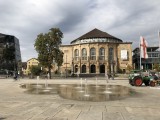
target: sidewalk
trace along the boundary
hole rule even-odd
[[[24,93],[24,89],[20,88],[20,84],[26,84],[37,83],[36,79],[22,79],[15,81],[12,79],[0,79],[0,119],[9,120],[160,120],[160,102],[159,98],[160,94],[160,90],[159,87],[154,87],[154,88],[142,86],[143,87],[134,87],[129,85],[127,80],[122,80],[117,79],[113,80],[109,80],[109,83],[106,83],[106,79],[102,79],[98,78],[98,84],[111,84],[128,86],[140,93],[140,95],[120,100],[109,101],[103,102],[97,102],[79,101],[64,99],[60,97],[60,96],[56,94],[50,95],[36,95]],[[46,81],[50,84],[80,84],[80,79],[53,79]],[[88,84],[95,84],[95,78],[88,78]],[[39,80],[38,82],[45,84],[46,80]]]

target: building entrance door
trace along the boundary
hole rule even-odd
[[[95,65],[91,65],[91,73],[96,73],[96,70]]]
[[[105,65],[100,65],[100,73],[105,73]]]

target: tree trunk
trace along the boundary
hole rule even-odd
[[[49,75],[49,79],[51,79],[51,68],[49,66],[48,68],[49,72],[48,70]]]
[[[58,71],[57,69],[59,75],[60,72],[59,69],[59,65],[58,67]]]

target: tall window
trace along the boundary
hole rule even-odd
[[[114,58],[113,48],[109,48],[109,57],[108,57],[110,62],[113,62]]]
[[[100,48],[99,51],[99,60],[105,60],[105,49],[104,48]]]
[[[82,50],[82,60],[87,60],[87,51],[84,47]]]
[[[76,61],[78,61],[79,57],[79,50],[77,48],[74,52],[74,56]]]
[[[91,48],[90,51],[90,59],[92,60],[96,60],[96,49],[95,48]]]

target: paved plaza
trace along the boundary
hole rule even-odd
[[[124,79],[109,80],[108,84],[119,85],[127,86],[132,88],[140,94],[138,96],[134,96],[119,100],[100,102],[78,101],[65,99],[61,98],[58,94],[50,95],[40,95],[23,93],[25,89],[20,88],[20,84],[29,84],[38,82],[36,79],[22,79],[15,81],[12,79],[0,79],[0,120],[160,120],[160,87],[145,87],[147,86],[137,87],[131,86],[128,84],[128,80]],[[47,80],[48,84],[79,84],[81,80],[77,79],[71,79],[57,79]],[[106,84],[105,78],[98,78],[98,84]],[[88,84],[94,84],[95,82],[94,78],[88,79]],[[44,83],[45,85],[46,80],[39,80],[39,83]]]

